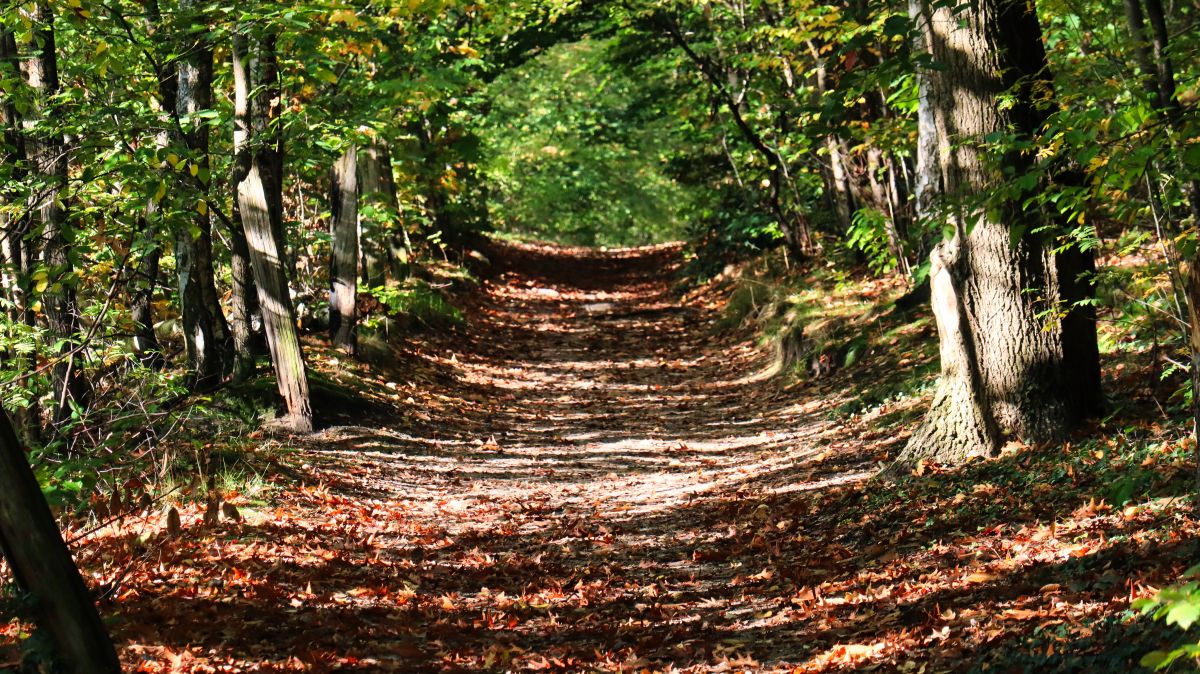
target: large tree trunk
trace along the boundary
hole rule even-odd
[[[121,671],[120,663],[87,589],[66,546],[4,410],[0,407],[0,547],[19,586],[33,597],[35,620],[40,628],[48,632],[54,644],[58,670],[71,674],[115,674]]]
[[[937,159],[936,168],[923,164],[927,180],[919,183],[918,205],[924,207],[929,190],[939,190],[956,233],[932,252],[931,297],[939,332],[942,372],[930,411],[899,459],[902,467],[923,458],[943,462],[959,462],[971,456],[993,454],[1008,437],[1033,442],[1058,440],[1080,420],[1096,412],[1099,405],[1099,369],[1094,316],[1074,303],[1089,296],[1090,288],[1081,275],[1091,267],[1090,257],[1076,250],[1055,255],[1051,243],[1032,231],[1046,223],[1041,213],[1024,211],[1020,198],[1000,209],[983,209],[971,197],[992,191],[1002,179],[994,158],[983,156],[983,137],[1012,130],[1029,136],[1046,118],[1035,97],[1051,89],[1034,5],[1018,0],[983,0],[966,8],[951,8],[923,0],[913,7],[921,40],[917,47],[930,52],[939,67],[920,72],[922,119],[921,139],[936,137],[937,154],[921,149],[922,163]],[[999,163],[1020,173],[1030,167],[1030,157],[1010,151]],[[1013,96],[1015,104],[1002,106],[1001,95]]]
[[[192,225],[178,228],[175,238],[175,256],[184,335],[193,386],[202,389],[213,385],[221,380],[232,354],[232,347],[228,325],[219,304],[213,269],[211,221],[207,211],[196,209],[192,211]],[[209,132],[206,120],[194,118],[195,113],[212,108],[213,50],[207,39],[205,23],[197,12],[196,0],[180,0],[180,10],[193,27],[183,40],[184,57],[178,62],[176,113],[182,124],[182,141],[189,151],[190,159],[199,169],[207,169],[209,162]],[[195,194],[197,200],[207,199],[207,184],[193,184],[191,175],[182,175],[184,193]]]
[[[59,85],[53,16],[48,3],[37,2],[29,17],[35,27],[32,36],[37,49],[33,57],[22,61],[21,69],[34,97],[34,113],[25,119],[25,147],[28,169],[36,180],[30,206],[35,215],[37,248],[47,277],[41,300],[48,328],[53,335],[63,341],[59,362],[54,369],[54,421],[59,424],[69,418],[73,405],[85,406],[91,390],[81,372],[81,359],[74,341],[80,323],[75,291],[71,281],[72,265],[67,253],[69,245],[66,236],[67,212],[62,196],[67,180],[67,157],[62,134],[44,127],[54,124],[55,116],[51,100],[58,93]]]
[[[279,143],[270,124],[275,116],[280,95],[273,36],[267,36],[255,47],[255,59],[247,64],[246,40],[235,38],[232,57],[235,86],[235,130],[238,153],[235,162],[241,166],[236,186],[239,215],[244,229],[259,299],[268,348],[276,375],[278,388],[287,410],[286,425],[298,432],[312,431],[312,416],[306,372],[283,260],[281,170]]]
[[[333,245],[330,263],[330,332],[333,343],[345,351],[352,354],[357,352],[357,317],[358,233],[357,154],[356,147],[352,145],[346,149],[333,166],[331,177],[331,233]]]

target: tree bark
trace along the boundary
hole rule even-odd
[[[29,218],[14,217],[6,210],[0,213],[0,260],[3,289],[10,304],[8,313],[10,321],[32,324],[33,316],[28,307],[27,297],[30,268],[24,238],[28,232]],[[25,174],[19,162],[24,158],[25,151],[21,128],[21,121],[12,96],[6,96],[0,103],[0,124],[3,134],[3,153],[0,157],[0,163],[6,171],[0,179],[0,203],[11,204],[20,200],[19,190],[15,187]],[[20,75],[18,50],[12,30],[0,30],[0,65],[4,76],[13,77]]]
[[[182,193],[196,195],[197,202],[191,214],[192,224],[176,229],[175,252],[178,289],[187,354],[194,388],[203,389],[218,383],[226,371],[232,352],[229,328],[218,301],[213,268],[211,220],[207,212],[199,212],[199,201],[207,199],[207,183],[203,180],[198,190],[189,175],[180,177]],[[182,142],[198,169],[207,169],[209,165],[209,132],[206,120],[194,118],[195,113],[212,109],[213,50],[205,34],[207,27],[197,9],[197,0],[180,0],[180,11],[193,26],[183,40],[183,56],[177,64],[177,89],[176,114],[182,125]]]
[[[262,314],[264,331],[279,390],[287,411],[285,425],[298,432],[312,431],[312,415],[307,377],[283,260],[281,177],[279,143],[271,124],[276,115],[280,95],[273,36],[266,36],[255,45],[255,58],[248,64],[246,40],[234,40],[232,59],[235,88],[235,129],[238,151],[235,161],[242,169],[236,184],[238,211],[245,234]]]
[[[160,267],[161,250],[156,243],[152,241],[150,250],[145,252],[136,270],[130,295],[130,315],[134,326],[133,345],[134,354],[144,366],[158,369],[164,364],[162,349],[155,332],[153,314],[153,298],[157,287]],[[152,238],[154,233],[150,232],[148,236]]]
[[[930,53],[940,67],[922,72],[921,122],[935,126],[921,129],[921,138],[936,137],[937,153],[921,152],[922,163],[936,158],[936,166],[920,166],[939,187],[955,234],[933,250],[931,278],[932,302],[938,328],[942,372],[931,408],[899,459],[900,467],[925,459],[955,464],[975,455],[993,455],[1009,437],[1034,442],[1060,440],[1078,421],[1099,411],[1099,363],[1093,313],[1075,303],[1091,295],[1085,274],[1092,264],[1089,255],[1074,249],[1055,255],[1052,243],[1033,231],[1049,222],[1041,213],[1024,211],[1021,198],[1000,207],[984,208],[971,198],[997,188],[1007,167],[1019,175],[1031,166],[1030,156],[1012,151],[999,158],[983,155],[983,137],[1012,130],[1030,136],[1044,123],[1046,113],[1039,97],[1051,89],[1035,6],[1019,0],[981,0],[963,11],[922,0],[913,6],[921,39],[917,47]],[[935,186],[927,183],[918,194],[918,204]],[[1001,104],[1001,95],[1012,96],[1014,105]]]
[[[159,242],[160,204],[152,197],[147,200],[140,224],[141,233],[148,245],[135,270],[130,292],[130,315],[134,326],[133,349],[140,362],[147,367],[159,368],[166,364],[154,327],[153,298],[158,287],[161,268],[162,247]],[[155,144],[161,150],[169,147],[171,140],[170,130],[177,105],[177,78],[174,64],[156,61],[156,73],[159,96],[158,109],[160,121],[163,125],[156,135]],[[162,16],[157,0],[147,0],[146,5],[145,30],[152,38],[162,38]]]
[[[229,228],[232,283],[230,325],[235,351],[232,377],[235,382],[245,381],[253,375],[257,348],[254,337],[253,316],[259,311],[258,292],[253,275],[253,267],[243,219],[240,210],[239,200],[235,198],[233,207],[235,220],[241,226]],[[249,78],[244,60],[248,43],[246,36],[234,34],[232,51],[235,82],[235,100],[233,142],[235,160],[232,166],[231,183],[236,186],[246,178],[252,163],[251,151],[247,146],[251,130],[250,113]]]
[[[81,373],[82,360],[74,341],[80,322],[72,276],[72,264],[68,256],[69,243],[66,234],[68,215],[62,194],[67,182],[67,158],[64,140],[60,132],[46,128],[56,116],[51,101],[58,91],[59,84],[53,15],[47,2],[35,3],[29,17],[35,27],[33,36],[37,49],[33,57],[22,61],[21,69],[34,98],[33,115],[25,118],[25,153],[29,171],[36,180],[30,203],[37,225],[32,237],[37,241],[36,250],[46,274],[46,290],[40,294],[47,327],[54,336],[63,341],[59,362],[53,371],[55,401],[53,419],[56,424],[68,420],[74,406],[86,407],[91,389]]]
[[[334,164],[331,175],[331,233],[333,244],[330,262],[330,333],[333,344],[350,354],[356,353],[358,250],[359,246],[357,216],[358,206],[357,183],[357,147],[349,146]]]
[[[33,597],[35,622],[49,634],[54,644],[58,670],[71,674],[115,674],[122,671],[116,653],[89,593],[63,540],[39,486],[4,410],[0,407],[0,546],[19,586]]]

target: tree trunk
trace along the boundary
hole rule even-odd
[[[312,431],[312,416],[306,372],[283,260],[281,172],[277,138],[271,124],[276,114],[280,94],[273,37],[269,36],[256,45],[253,63],[247,63],[246,40],[235,39],[232,57],[235,86],[235,124],[238,152],[235,163],[242,167],[236,184],[238,211],[248,244],[249,256],[257,287],[267,345],[276,375],[278,388],[287,410],[286,425],[298,432]]]
[[[74,341],[80,322],[72,276],[72,265],[68,255],[69,244],[66,237],[67,212],[62,196],[67,180],[67,158],[62,133],[44,128],[54,123],[55,111],[50,107],[59,87],[53,16],[47,2],[37,2],[29,17],[35,27],[33,38],[38,49],[33,57],[22,61],[21,68],[35,100],[34,114],[25,119],[25,147],[28,169],[36,180],[30,208],[35,213],[37,249],[46,277],[45,291],[40,295],[47,326],[52,334],[64,342],[60,352],[61,361],[54,368],[54,421],[59,424],[70,417],[73,406],[86,406],[91,390],[81,372],[81,359]]]
[[[358,206],[357,185],[357,148],[352,145],[346,149],[333,166],[331,177],[331,233],[333,245],[330,263],[330,331],[333,344],[350,354],[357,353],[356,331],[357,317],[356,305],[357,297],[358,234],[357,215]]]
[[[71,674],[115,674],[121,671],[120,663],[90,595],[63,540],[39,486],[4,410],[0,407],[0,546],[19,586],[33,597],[35,620],[40,628],[48,632],[54,644],[58,670]]]
[[[175,257],[184,334],[193,387],[199,389],[210,387],[221,380],[232,352],[229,329],[218,300],[213,269],[211,222],[207,210],[200,212],[199,201],[207,198],[207,185],[203,181],[197,190],[190,175],[181,175],[183,193],[196,195],[191,225],[178,228],[175,238]],[[182,125],[182,141],[197,169],[207,169],[209,165],[209,132],[206,120],[189,117],[212,108],[213,49],[207,40],[205,23],[200,15],[187,16],[188,12],[197,13],[196,0],[180,0],[180,10],[194,26],[183,42],[185,56],[178,61],[176,114]]]
[[[229,323],[234,347],[234,352],[231,377],[234,382],[244,382],[254,375],[256,356],[259,352],[259,345],[253,327],[253,317],[259,310],[258,291],[254,280],[249,248],[243,225],[229,229],[230,243],[230,267],[232,286],[230,302],[231,307]],[[240,209],[235,198],[235,219],[241,223]],[[243,176],[235,176],[234,185],[239,183]]]
[[[1170,143],[1180,176],[1185,180],[1183,190],[1194,224],[1200,223],[1200,181],[1185,178],[1190,173],[1182,160],[1179,141],[1187,132],[1175,82],[1173,61],[1170,57],[1170,36],[1161,0],[1146,0],[1146,12],[1143,13],[1140,0],[1124,0],[1126,15],[1134,43],[1135,58],[1144,80],[1144,86],[1157,112],[1167,123]],[[1189,330],[1190,372],[1192,395],[1193,435],[1196,440],[1196,490],[1194,507],[1200,512],[1200,256],[1194,251],[1189,259],[1183,260],[1181,272],[1189,317]],[[1148,15],[1153,37],[1149,42],[1146,36],[1145,19]]]
[[[683,30],[673,18],[663,14],[656,14],[655,19],[675,44],[700,71],[729,112],[735,125],[746,140],[770,169],[771,177],[767,195],[769,208],[777,223],[786,244],[798,257],[806,257],[813,251],[813,244],[806,217],[785,206],[786,191],[791,188],[792,183],[785,159],[767,143],[762,134],[750,124],[743,113],[744,101],[740,100],[736,88],[737,79],[734,73],[697,52],[688,40]]]
[[[37,319],[29,303],[30,279],[33,265],[32,252],[26,240],[31,222],[29,216],[15,217],[6,211],[0,214],[0,270],[5,298],[11,303],[6,315],[11,322],[34,326]],[[0,122],[3,128],[3,154],[0,158],[5,173],[0,178],[0,205],[14,204],[22,200],[20,185],[27,175],[22,165],[26,153],[22,129],[22,121],[12,97],[6,95],[0,103]],[[11,78],[21,77],[18,50],[13,30],[0,30],[0,76]],[[35,399],[25,407],[14,410],[14,420],[19,434],[24,438],[40,442],[42,432],[39,407]],[[17,355],[10,350],[5,356],[12,359]],[[32,359],[25,356],[24,360],[32,365]]]
[[[364,217],[360,211],[360,239],[362,250],[363,282],[369,286],[378,286],[383,284],[389,274],[394,278],[398,278],[403,274],[402,266],[407,258],[406,234],[397,219],[398,203],[387,144],[377,138],[360,153],[360,193],[363,204],[371,206],[372,217]]]
[[[153,196],[148,199],[142,218],[140,229],[148,248],[142,254],[130,290],[130,315],[134,325],[133,348],[140,362],[147,367],[160,368],[166,364],[154,327],[153,298],[158,286],[161,267],[162,246],[159,242],[160,204]],[[159,93],[158,112],[162,127],[156,135],[156,145],[161,151],[171,144],[170,127],[177,105],[177,79],[174,65],[164,63],[156,74]],[[170,40],[161,38],[162,16],[156,0],[147,0],[146,5],[145,30],[152,38],[157,38],[169,44]]]
[[[29,218],[16,217],[5,210],[0,210],[0,263],[0,277],[5,295],[10,304],[8,311],[9,320],[13,322],[32,322],[33,317],[26,300],[30,271],[24,238],[28,232]],[[15,186],[25,177],[20,163],[26,153],[21,132],[21,120],[11,96],[6,96],[0,103],[0,124],[3,134],[0,161],[5,173],[0,177],[0,204],[11,204],[20,200],[19,189]],[[0,28],[0,77],[19,77],[18,53],[14,32]]]
[[[153,315],[153,297],[158,284],[161,250],[156,243],[152,241],[150,250],[143,254],[142,260],[135,272],[135,278],[132,284],[130,303],[130,314],[134,326],[133,349],[140,362],[146,367],[159,368],[164,364],[161,346],[155,333]],[[147,236],[154,237],[151,231]]]
[[[1016,0],[982,0],[963,11],[923,0],[915,6],[921,48],[931,53],[939,68],[922,72],[922,121],[935,127],[921,129],[922,139],[936,133],[936,167],[921,166],[939,179],[955,234],[937,246],[932,255],[931,286],[933,308],[939,332],[942,373],[930,411],[898,460],[901,467],[923,459],[954,464],[974,455],[993,455],[1009,437],[1034,442],[1059,440],[1078,422],[1099,408],[1099,363],[1093,314],[1074,304],[1090,295],[1089,285],[1081,276],[1092,265],[1089,256],[1076,250],[1054,255],[1053,243],[1032,232],[1047,222],[1038,212],[1024,212],[1021,198],[1000,208],[981,208],[971,196],[986,194],[1001,182],[1004,167],[1021,174],[1030,167],[1031,157],[1013,151],[1000,158],[1001,168],[980,150],[984,136],[1014,130],[1029,136],[1044,122],[1045,114],[1035,97],[1051,89],[1034,5]],[[1015,104],[1001,104],[1002,94],[1015,98]],[[932,159],[927,152],[920,153],[923,163]]]
[[[254,313],[258,311],[258,291],[254,282],[251,256],[245,232],[244,220],[241,216],[239,200],[235,198],[233,207],[235,220],[242,226],[229,229],[230,241],[232,289],[230,323],[235,352],[232,377],[235,382],[246,381],[254,373],[256,347],[252,325]],[[248,77],[244,61],[248,43],[244,36],[235,34],[233,38],[233,66],[235,70],[235,115],[233,137],[234,160],[231,181],[236,187],[246,178],[252,163],[251,151],[247,146],[250,134]]]

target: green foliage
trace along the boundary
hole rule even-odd
[[[872,272],[881,275],[885,274],[893,270],[898,262],[889,245],[889,239],[887,231],[887,216],[879,210],[864,208],[856,211],[852,220],[852,226],[847,233],[846,246],[863,253]]]
[[[684,228],[687,205],[694,197],[668,174],[669,147],[663,140],[673,137],[673,120],[647,113],[653,99],[662,94],[662,87],[654,81],[635,81],[630,73],[611,63],[612,42],[590,39],[555,46],[519,67],[501,74],[487,89],[491,107],[480,128],[487,159],[485,169],[492,222],[497,228],[571,244],[616,246],[646,244],[679,238]]]
[[[1162,589],[1153,596],[1136,600],[1132,604],[1133,609],[1186,631],[1200,619],[1200,582],[1191,581],[1183,584]],[[1142,666],[1158,670],[1167,669],[1181,659],[1190,660],[1194,663],[1200,658],[1200,643],[1187,643],[1166,651],[1152,651],[1143,656],[1140,662]],[[1200,575],[1200,566],[1193,566],[1184,573],[1184,578],[1194,578]]]
[[[366,292],[381,304],[384,309],[383,315],[373,315],[364,320],[364,327],[371,329],[378,329],[385,318],[401,318],[422,327],[432,327],[459,324],[465,319],[462,311],[448,302],[443,295],[426,282],[415,279],[411,279],[402,286],[380,286],[369,288]]]

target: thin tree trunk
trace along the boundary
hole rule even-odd
[[[162,247],[159,241],[160,205],[153,196],[147,200],[141,221],[141,232],[148,245],[136,269],[130,292],[130,315],[134,325],[133,348],[140,362],[147,367],[160,368],[166,364],[154,327],[153,299],[160,280]],[[158,112],[162,127],[156,135],[156,145],[161,151],[171,144],[170,130],[177,105],[177,78],[174,65],[159,62],[156,74],[159,93]],[[157,0],[149,0],[146,4],[145,30],[151,37],[162,39],[162,17]]]
[[[161,250],[156,243],[151,242],[153,248],[145,253],[135,272],[130,301],[130,314],[134,326],[133,349],[140,362],[146,367],[159,368],[164,364],[162,349],[155,332],[153,314],[153,298],[158,284]]]
[[[357,224],[358,197],[357,190],[357,151],[354,145],[348,147],[334,164],[331,174],[331,233],[333,245],[330,263],[330,332],[333,344],[352,354],[357,352],[357,271],[359,246]]]
[[[671,18],[660,14],[655,17],[672,40],[697,67],[723,102],[740,133],[762,158],[771,170],[771,179],[768,191],[768,205],[789,248],[799,256],[807,256],[813,247],[806,219],[801,216],[793,216],[784,204],[784,186],[791,182],[785,161],[764,139],[744,117],[742,106],[730,84],[731,73],[725,72],[723,77],[718,66],[695,51],[678,24]]]
[[[286,425],[298,432],[312,431],[312,415],[307,377],[283,259],[281,177],[279,143],[271,124],[278,111],[279,89],[273,36],[266,36],[255,47],[255,58],[247,64],[246,40],[234,40],[233,69],[235,85],[235,125],[239,150],[234,162],[244,168],[236,185],[239,215],[244,229],[262,313],[264,331],[280,394],[287,410]]]
[[[250,253],[238,199],[234,199],[234,218],[240,226],[229,229],[230,241],[232,288],[230,323],[235,352],[232,377],[235,382],[244,381],[254,374],[256,345],[252,326],[254,313],[258,310],[258,292],[254,280]],[[233,66],[235,70],[235,121],[233,135],[234,158],[231,181],[234,186],[239,185],[248,174],[252,161],[251,152],[247,146],[250,132],[248,78],[243,60],[247,50],[247,38],[235,34],[233,48]]]
[[[61,362],[54,367],[54,422],[61,423],[70,417],[74,406],[86,407],[91,389],[81,373],[82,358],[75,348],[74,339],[78,330],[79,316],[75,291],[70,280],[72,266],[67,253],[69,245],[65,232],[68,215],[62,196],[67,180],[67,158],[62,135],[56,131],[50,131],[43,127],[54,123],[55,113],[49,106],[59,87],[53,15],[47,2],[35,3],[30,17],[35,27],[33,38],[38,48],[33,57],[22,61],[21,68],[35,99],[35,114],[25,119],[25,145],[27,164],[32,175],[37,179],[31,201],[32,210],[36,214],[38,253],[46,275],[46,290],[40,295],[48,329],[64,343],[60,353]]]
[[[175,257],[184,333],[193,386],[198,389],[210,387],[222,378],[232,353],[229,329],[218,300],[213,269],[211,221],[207,211],[200,212],[199,201],[207,198],[207,186],[195,189],[189,176],[181,176],[183,193],[195,194],[197,202],[191,214],[191,226],[178,227],[175,238]],[[183,141],[198,169],[207,169],[209,164],[209,133],[206,120],[191,117],[212,107],[213,50],[207,40],[205,23],[199,13],[188,17],[188,12],[197,13],[197,0],[180,0],[180,11],[193,27],[183,41],[184,57],[178,62],[176,114],[183,124]]]
[[[28,309],[27,295],[30,270],[26,254],[24,238],[28,231],[29,217],[15,217],[5,210],[0,215],[0,259],[3,288],[6,298],[10,302],[9,319],[13,323],[29,321],[32,325],[33,314]],[[19,190],[15,187],[24,176],[20,163],[25,154],[24,142],[21,131],[21,120],[11,96],[6,96],[0,103],[0,124],[3,134],[3,153],[0,158],[5,173],[0,183],[0,204],[11,204],[20,200]],[[18,52],[14,34],[11,30],[0,29],[0,73],[7,77],[19,76]]]
[[[33,597],[35,620],[40,628],[48,632],[54,644],[54,656],[60,671],[70,674],[116,674],[122,671],[116,653],[89,593],[62,538],[49,508],[4,410],[0,407],[0,546],[18,584]]]
[[[31,221],[28,216],[14,217],[6,212],[0,216],[0,262],[5,294],[10,303],[8,318],[14,325],[20,323],[31,327],[37,323],[29,301],[32,252],[25,240]],[[2,158],[6,180],[0,180],[0,203],[11,204],[19,202],[22,198],[19,183],[27,177],[22,162],[26,154],[21,118],[10,95],[0,100],[0,123],[3,127],[4,154]],[[40,409],[36,401],[31,401],[28,405],[14,411],[14,419],[19,435],[32,441],[41,442]],[[10,30],[0,30],[0,72],[5,77],[15,78],[21,76],[18,50],[14,33]],[[17,354],[11,352],[5,355],[11,358]]]
[[[1167,122],[1170,143],[1179,173],[1186,177],[1188,168],[1183,164],[1179,138],[1186,132],[1174,76],[1174,66],[1170,54],[1170,36],[1161,0],[1146,0],[1146,10],[1144,15],[1139,0],[1125,0],[1126,15],[1134,42],[1136,60],[1144,78],[1145,87],[1158,112]],[[1191,363],[1190,374],[1192,393],[1193,436],[1196,441],[1195,508],[1200,513],[1200,255],[1194,252],[1189,259],[1185,260],[1181,272],[1189,317],[1189,346]],[[1185,182],[1183,190],[1194,223],[1200,223],[1200,181],[1192,179]],[[1149,42],[1153,49],[1152,56],[1147,44],[1144,16],[1149,19],[1152,38]]]
[[[403,247],[402,228],[395,220],[398,202],[393,179],[389,153],[386,143],[376,138],[360,152],[360,170],[359,189],[363,206],[370,205],[374,217],[364,217],[361,209],[359,215],[359,234],[362,256],[362,281],[369,286],[378,286],[384,284],[389,273],[395,278],[400,278],[399,261],[407,256]]]
[[[1075,304],[1091,295],[1083,274],[1090,266],[1090,256],[1077,250],[1055,255],[1052,244],[1034,232],[1047,221],[1040,213],[1022,211],[1019,197],[1001,213],[980,206],[972,199],[995,188],[1003,178],[977,140],[1012,128],[1026,135],[1034,134],[1046,117],[1033,92],[1049,90],[1049,77],[1034,5],[1018,0],[983,0],[964,11],[923,1],[917,4],[915,18],[926,49],[940,67],[922,74],[929,84],[920,104],[929,108],[922,121],[934,121],[935,129],[921,129],[922,136],[935,131],[938,144],[936,169],[956,233],[932,252],[931,299],[939,332],[942,373],[930,410],[899,459],[899,467],[924,459],[955,463],[970,456],[993,454],[1009,437],[1031,442],[1056,440],[1099,407],[1099,365],[1094,315]],[[1011,151],[1000,161],[1019,175],[1031,167],[1029,155]],[[1001,96],[1011,96],[1016,103],[1003,106]]]

